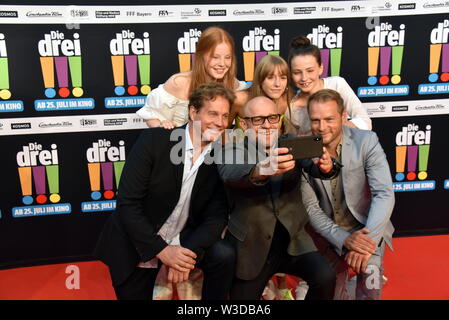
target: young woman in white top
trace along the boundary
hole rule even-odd
[[[297,129],[297,134],[308,134],[310,131],[310,123],[307,112],[307,102],[310,95],[324,88],[336,90],[342,96],[345,108],[348,118],[345,125],[362,129],[371,130],[372,128],[371,120],[361,102],[344,78],[336,76],[324,78],[320,78],[323,71],[323,67],[319,48],[311,43],[307,37],[303,36],[298,36],[292,40],[288,60],[290,68],[292,84],[301,91],[293,97],[291,104],[291,115],[288,110],[286,115]]]
[[[159,85],[156,89],[152,90],[147,97],[145,105],[137,111],[137,114],[144,119],[149,127],[163,127],[167,129],[171,129],[175,127],[184,125],[188,120],[188,98],[191,92],[202,84],[214,81],[222,82],[224,86],[234,91],[242,90],[246,88],[246,82],[239,82],[236,78],[236,58],[234,52],[234,42],[230,34],[221,28],[215,27],[210,27],[203,31],[196,47],[196,53],[194,62],[191,71],[174,74],[163,84]]]

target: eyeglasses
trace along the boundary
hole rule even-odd
[[[270,124],[275,124],[280,122],[281,116],[280,114],[271,114],[273,115],[264,116],[246,117],[242,118],[246,120],[250,119],[252,124],[256,126],[264,124],[267,119]]]

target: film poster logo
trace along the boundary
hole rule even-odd
[[[40,61],[45,89],[45,96],[48,98],[53,98],[57,95],[62,98],[66,98],[71,94],[75,97],[81,97],[84,93],[82,86],[82,73],[81,52],[80,37],[78,33],[73,33],[73,39],[68,39],[65,34],[59,31],[50,31],[50,33],[44,35],[44,39],[40,40],[38,44],[38,49],[40,56]],[[57,87],[55,80],[55,70],[56,71]]]
[[[445,94],[449,93],[449,20],[445,19],[444,21],[438,22],[436,27],[431,31],[430,36],[429,59],[429,72],[428,81],[431,83],[421,84],[418,87],[418,93],[423,95],[426,94]]]
[[[319,25],[311,30],[313,31],[307,35],[307,36],[313,44],[317,46],[320,50],[323,68],[323,72],[321,77],[336,76],[340,75],[341,58],[342,54],[343,34],[343,28],[340,26],[337,27],[336,32],[332,32],[329,26],[323,25]]]
[[[428,176],[428,164],[431,140],[431,125],[426,125],[423,131],[417,124],[409,124],[401,128],[403,129],[396,134],[396,145],[395,149],[396,159],[396,169],[395,180],[399,182],[394,183],[395,191],[416,191],[431,190],[435,189],[435,180],[427,180]]]
[[[36,142],[31,142],[21,148],[23,149],[16,154],[22,197],[22,202],[24,206],[12,208],[12,217],[25,217],[45,215],[63,214],[67,214],[71,212],[71,205],[67,203],[61,203],[59,179],[59,162],[57,144],[51,144],[50,148],[44,148],[43,145]]]
[[[180,72],[190,71],[194,62],[196,49],[196,45],[201,35],[201,31],[194,28],[187,31],[183,33],[183,37],[180,37],[177,42],[178,56],[179,64],[179,68]]]
[[[11,95],[9,84],[8,56],[6,44],[5,35],[2,33],[0,33],[0,97],[2,100],[6,100],[10,98],[12,94]]]
[[[267,54],[275,55],[279,55],[280,45],[280,29],[274,29],[272,34],[269,34],[265,28],[257,27],[252,30],[249,30],[248,35],[245,36],[242,41],[245,81],[250,82],[253,80],[255,67],[260,60]]]
[[[75,31],[70,39],[62,32],[56,30],[45,34],[43,39],[38,42],[38,51],[40,55],[40,62],[45,90],[44,94],[47,99],[35,100],[35,109],[38,111],[54,111],[71,110],[94,109],[95,103],[93,98],[83,98],[84,93],[82,77],[82,67],[80,35]],[[58,95],[59,99],[53,99]]]
[[[358,97],[398,96],[409,95],[409,86],[400,84],[402,80],[401,73],[404,49],[406,27],[403,23],[396,27],[386,21],[379,25],[375,26],[373,31],[370,32],[368,36],[368,84],[372,87],[362,87],[358,88]]]
[[[119,33],[116,33],[115,38],[111,39],[110,44],[110,48],[113,76],[115,97],[105,98],[105,104],[106,108],[142,107],[144,104],[145,96],[151,91],[150,82],[150,59],[151,55],[150,44],[150,37],[148,32],[144,32],[140,37],[136,33],[130,30],[123,30]]]
[[[126,160],[125,142],[120,140],[117,146],[112,145],[111,141],[104,139],[100,139],[92,144],[86,151],[86,158],[89,177],[91,196],[92,201],[87,202],[83,202],[81,208],[82,212],[93,212],[114,210],[116,205],[115,201],[116,191],[118,187],[123,168]]]
[[[6,43],[6,37],[4,33],[0,33],[0,112],[19,112],[23,111],[23,101],[18,100],[14,101],[8,101],[12,96],[10,89],[9,71],[8,60],[8,53]]]

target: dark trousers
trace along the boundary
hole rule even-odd
[[[266,262],[259,275],[251,280],[244,280],[235,278],[232,285],[230,294],[231,300],[259,300],[267,283],[274,274],[280,272],[298,276],[307,282],[309,289],[305,300],[333,300],[336,276],[334,271],[327,261],[316,251],[296,256],[292,256],[287,253],[287,247],[290,240],[288,232],[280,222],[277,222],[274,233],[271,247]]]
[[[233,247],[227,241],[220,240],[206,250],[204,256],[196,265],[202,270],[204,275],[202,291],[202,300],[223,300],[227,299],[234,275],[235,265],[235,252]],[[149,269],[136,267],[133,273],[121,285],[113,286],[118,300],[151,300],[155,281],[160,268]]]

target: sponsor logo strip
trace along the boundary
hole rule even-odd
[[[134,113],[128,113],[124,114],[81,115],[73,116],[49,117],[21,118],[0,119],[0,136],[5,135],[32,134],[59,133],[72,132],[106,131],[115,130],[125,130],[142,129],[147,128],[145,121]]]
[[[194,22],[227,21],[285,20],[304,19],[318,19],[355,17],[384,16],[391,16],[415,14],[437,14],[449,9],[449,2],[436,0],[419,2],[372,1],[348,1],[284,3],[241,4],[203,5],[131,6],[23,6],[0,5],[0,22],[13,23],[26,23],[61,24],[94,23],[143,23],[178,22],[182,19]]]
[[[430,115],[445,114],[449,114],[449,99],[437,99],[433,100],[422,100],[400,101],[393,101],[376,102],[362,103],[366,109],[369,116],[373,118],[382,117],[395,117],[418,116]]]

